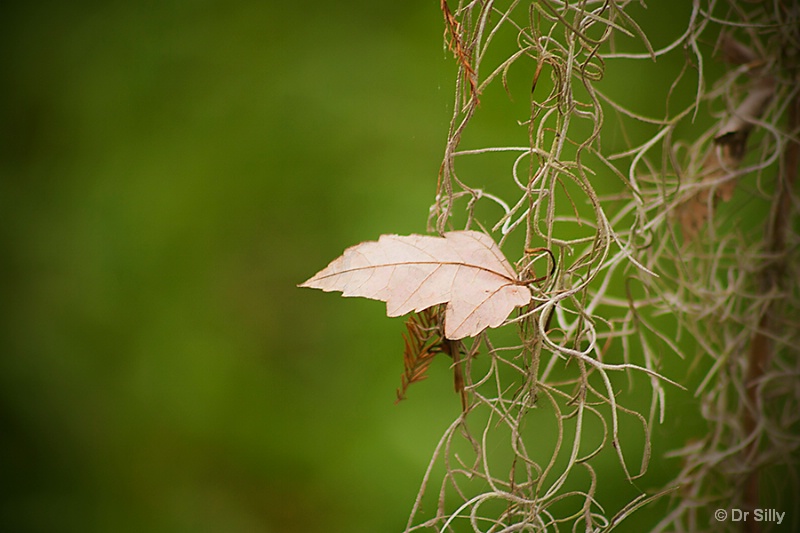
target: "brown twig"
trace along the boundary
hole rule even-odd
[[[800,168],[800,144],[795,140],[790,140],[784,150],[778,178],[778,182],[769,230],[767,236],[770,261],[765,264],[760,277],[760,290],[764,293],[780,290],[784,283],[786,244],[786,234],[790,225],[791,196]],[[759,383],[770,363],[773,345],[770,339],[775,322],[776,307],[775,300],[771,300],[766,306],[760,318],[758,328],[751,340],[746,378],[747,404],[743,412],[743,427],[746,435],[751,436],[758,426],[761,410],[761,404],[759,396]],[[759,484],[760,478],[757,463],[750,470],[744,489],[743,502],[748,509],[759,508]],[[800,127],[800,96],[796,96],[790,106],[788,118],[788,131],[797,132]],[[754,461],[758,451],[760,440],[756,435],[745,452],[747,459]],[[746,532],[755,533],[760,532],[760,523],[752,519],[746,521]]]

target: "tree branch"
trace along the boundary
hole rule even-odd
[[[767,234],[769,255],[770,259],[765,264],[760,277],[760,290],[764,293],[782,290],[786,259],[786,234],[790,226],[791,196],[800,168],[800,146],[795,137],[791,137],[783,153],[778,178],[778,187],[776,191],[769,230]],[[751,436],[758,425],[761,414],[761,404],[758,392],[758,385],[770,363],[773,346],[770,333],[776,322],[776,300],[770,300],[766,306],[760,319],[758,328],[751,340],[746,379],[747,403],[742,415],[745,435]],[[747,509],[759,508],[759,469],[755,462],[761,438],[756,435],[746,450],[746,461],[754,461],[744,488],[743,501]],[[800,127],[800,94],[794,98],[789,110],[788,125],[788,132],[797,132]],[[760,531],[760,524],[753,519],[749,519],[745,526],[747,533],[756,533]]]

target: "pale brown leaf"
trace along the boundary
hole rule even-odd
[[[365,242],[346,249],[344,254],[300,286],[321,289],[325,291],[341,291],[345,297],[358,296],[387,302],[387,316],[398,316],[414,311],[418,312],[438,304],[447,304],[445,314],[445,338],[455,340],[476,335],[488,327],[496,327],[503,323],[514,308],[528,304],[531,299],[530,290],[519,281],[516,273],[492,239],[483,233],[472,231],[447,232],[444,237],[383,235],[376,241]]]
[[[737,181],[736,173],[744,158],[749,135],[775,94],[775,79],[769,76],[753,81],[747,96],[735,109],[733,114],[722,124],[702,165],[700,181],[709,184],[709,187],[700,188],[696,193],[689,197],[679,206],[677,211],[685,239],[693,240],[708,219],[718,201],[729,201],[733,196]]]

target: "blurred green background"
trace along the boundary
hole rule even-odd
[[[388,233],[424,232],[445,142],[456,66],[444,48],[438,1],[236,2],[167,0],[163,2],[4,2],[0,8],[0,225],[2,321],[0,328],[0,531],[245,532],[399,531],[403,528],[434,446],[460,409],[446,361],[435,361],[429,381],[411,388],[408,401],[393,405],[402,367],[402,319],[386,319],[383,304],[295,288],[352,244]],[[497,135],[508,135],[508,105],[477,129],[476,144],[497,144]],[[620,76],[606,90],[624,94],[631,81],[666,91],[671,74]],[[684,23],[684,12],[650,17],[650,29]],[[632,107],[656,103],[644,89],[632,95]],[[510,102],[498,84],[487,97]],[[525,114],[527,94],[510,105]]]
[[[387,320],[381,303],[347,300],[295,287],[352,244],[390,232],[423,232],[433,195],[448,123],[454,67],[443,50],[439,3],[417,0],[402,4],[366,1],[305,3],[185,1],[158,2],[4,2],[0,12],[1,87],[0,220],[3,310],[0,367],[0,531],[305,531],[388,531],[402,528],[436,440],[460,407],[450,388],[419,387],[403,405],[392,404],[402,368],[402,319]]]

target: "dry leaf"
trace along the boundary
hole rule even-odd
[[[477,104],[478,100],[478,91],[475,71],[471,63],[471,51],[464,41],[464,37],[461,25],[452,13],[445,0],[440,0],[440,8],[444,16],[445,22],[445,36],[449,48],[454,55],[462,69],[465,80],[469,83],[470,89],[470,96]]]
[[[463,412],[468,412],[469,404],[461,363],[461,353],[462,343],[444,337],[441,326],[441,306],[435,306],[417,313],[412,313],[406,322],[407,333],[403,335],[405,345],[403,354],[404,364],[404,372],[401,378],[401,387],[397,389],[397,403],[405,399],[407,391],[411,384],[421,381],[427,378],[426,374],[435,356],[441,353],[447,354],[453,359],[454,385],[455,392],[460,395]]]
[[[483,233],[472,231],[447,232],[444,237],[414,235],[406,236],[384,235],[377,241],[365,242],[349,248],[341,256],[300,286],[321,289],[325,291],[342,291],[344,297],[359,296],[387,302],[387,315],[392,317],[446,303],[445,320],[445,338],[456,340],[476,335],[488,327],[496,327],[503,323],[514,308],[528,304],[531,299],[531,292],[518,278],[516,273],[492,239]]]
[[[401,387],[397,389],[397,402],[403,400],[410,385],[426,379],[426,373],[436,355],[446,352],[445,342],[454,342],[444,339],[439,322],[438,305],[418,313],[412,313],[406,322],[407,332],[403,335],[404,343],[403,357],[404,361],[404,372],[401,379]]]
[[[748,137],[774,96],[777,82],[773,77],[762,72],[758,66],[761,62],[753,51],[726,35],[722,40],[723,57],[732,64],[754,64],[750,74],[754,77],[749,85],[747,95],[735,109],[729,118],[721,124],[712,146],[702,164],[699,181],[710,185],[700,189],[688,198],[678,207],[677,213],[686,240],[693,240],[705,224],[717,203],[721,201],[729,201],[733,196],[737,181],[735,175],[745,156]]]

